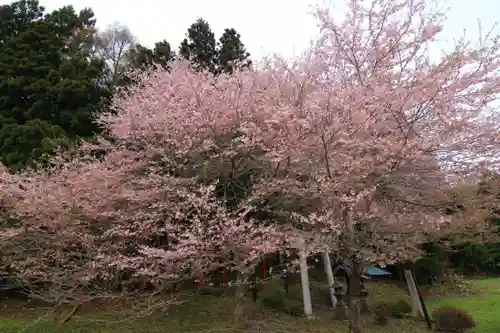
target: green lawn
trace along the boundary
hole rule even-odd
[[[444,305],[450,305],[465,309],[471,313],[476,322],[477,326],[475,330],[470,331],[476,333],[492,333],[499,332],[500,328],[500,279],[487,279],[483,280],[474,280],[472,283],[479,293],[478,295],[463,297],[452,297],[433,300],[426,302],[431,312],[433,308]]]
[[[327,307],[327,296],[317,287],[313,287],[314,307],[316,318],[309,320],[300,317],[287,315],[280,308],[284,303],[291,312],[300,311],[300,286],[296,285],[291,288],[290,294],[295,296],[286,298],[283,303],[269,301],[285,297],[283,291],[275,286],[270,286],[260,294],[258,303],[249,302],[244,320],[234,323],[230,314],[234,306],[233,297],[225,297],[204,295],[167,313],[159,313],[145,317],[130,320],[130,315],[108,314],[99,309],[92,311],[88,309],[78,314],[69,322],[62,326],[56,324],[54,312],[44,316],[43,310],[38,309],[8,316],[0,320],[0,333],[22,332],[27,333],[138,333],[227,332],[300,332],[324,332],[335,333],[346,332],[345,323],[334,320]],[[464,308],[472,314],[478,325],[473,333],[495,333],[500,327],[500,279],[472,281],[478,292],[475,296],[440,298],[426,301],[430,312],[437,306],[448,304]],[[427,332],[425,325],[414,320],[392,320],[388,327],[373,326],[371,318],[366,318],[366,333],[387,333],[393,332],[418,333]],[[385,300],[389,297],[394,298],[406,298],[405,290],[386,284],[369,284],[371,300]]]

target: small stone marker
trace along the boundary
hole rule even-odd
[[[410,294],[411,299],[412,311],[414,315],[418,318],[424,318],[424,313],[422,305],[419,296],[415,280],[414,281],[413,275],[411,270],[405,270],[404,272],[406,281],[407,283]]]

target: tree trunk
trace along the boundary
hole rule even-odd
[[[251,286],[252,300],[253,302],[257,302],[258,295],[257,278],[256,274],[253,274],[252,279]]]
[[[245,293],[246,287],[247,289],[248,276],[242,273],[238,273],[238,275],[235,295],[236,299],[236,305],[233,313],[235,322],[238,322],[241,317],[242,317],[244,313]]]
[[[347,302],[349,310],[349,328],[348,333],[363,333],[363,326],[362,317],[360,309],[361,291],[361,273],[360,266],[356,259],[353,258],[351,264],[351,275],[348,282],[348,297]]]
[[[348,281],[348,292],[347,298],[349,326],[348,333],[363,333],[363,325],[360,307],[361,293],[361,270],[360,263],[356,255],[356,233],[352,213],[346,209],[344,218],[346,223],[345,251],[350,264],[351,272]]]
[[[287,296],[289,295],[289,277],[287,272],[284,272],[282,275],[282,277],[284,285],[284,289]]]

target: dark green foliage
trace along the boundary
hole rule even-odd
[[[445,268],[458,269],[461,274],[469,275],[480,274],[490,274],[499,272],[500,264],[500,243],[469,243],[461,244],[449,247],[435,243],[431,246],[424,246],[425,255],[414,263],[413,265],[403,264],[398,265],[399,269],[405,269],[412,268],[417,279],[419,285],[431,285],[443,280]]]
[[[3,163],[10,166],[12,170],[17,170],[22,169],[25,165],[33,166],[33,161],[39,161],[44,155],[49,154],[56,148],[61,146],[66,147],[70,147],[70,142],[66,135],[65,131],[58,125],[52,125],[44,120],[35,119],[30,120],[23,124],[11,124],[5,125],[0,128],[0,154]]]
[[[384,302],[379,302],[374,305],[372,309],[375,319],[375,323],[378,325],[384,325],[388,324],[391,313],[390,308],[388,304]]]
[[[419,284],[431,284],[442,279],[445,266],[454,269],[458,269],[461,273],[466,275],[483,274],[494,274],[500,272],[500,242],[477,243],[473,241],[452,245],[454,240],[444,238],[436,242],[424,244],[423,248],[425,255],[419,260],[415,264],[413,268]],[[470,189],[471,192],[478,196],[478,201],[482,203],[483,209],[490,209],[491,215],[486,218],[486,221],[492,228],[500,226],[500,208],[498,208],[500,196],[500,191],[498,186],[500,177],[497,174],[493,173],[484,175],[483,180],[478,183],[475,189]],[[457,214],[467,209],[461,202],[463,201],[458,194],[452,193],[451,197],[453,204],[447,205],[444,214]],[[464,239],[465,235],[458,234],[451,237]]]
[[[274,295],[270,296],[262,296],[260,299],[261,304],[267,309],[279,312],[283,312],[291,316],[299,316],[303,315],[303,310],[301,302],[299,300],[295,299],[288,298],[284,295]]]
[[[415,263],[413,269],[416,278],[419,285],[433,285],[436,281],[441,279],[444,273],[443,264],[443,260],[437,255],[433,253],[430,253],[419,259]]]
[[[207,184],[212,184],[216,183],[215,194],[220,203],[231,209],[238,208],[239,204],[248,196],[256,179],[260,178],[267,165],[260,162],[257,157],[263,153],[259,151],[243,152],[236,153],[232,156],[223,156],[222,152],[231,147],[232,142],[239,139],[240,133],[235,132],[219,137],[217,145],[212,151],[207,152],[200,156],[193,156],[192,168],[184,168],[182,175],[185,177],[191,177],[195,175],[201,176],[202,181]]]
[[[139,68],[144,69],[150,67],[154,65],[158,65],[166,69],[168,68],[170,63],[175,57],[175,53],[172,49],[170,44],[165,40],[156,43],[154,48],[150,49],[142,45],[138,44],[135,47],[129,54],[129,58],[130,65],[134,68]]]
[[[455,252],[451,259],[451,263],[461,271],[461,273],[468,275],[486,273],[486,272],[493,273],[499,271],[500,255],[500,243],[489,243],[481,244],[467,243],[463,245],[455,247]]]
[[[224,288],[218,287],[213,287],[207,286],[209,287],[204,287],[201,291],[201,295],[208,295],[217,297],[221,297],[225,295],[226,291]]]
[[[217,59],[217,53],[215,36],[208,22],[200,18],[188,28],[187,37],[181,43],[179,50],[180,55],[197,65],[202,69],[207,70],[212,73],[216,73]]]
[[[472,272],[476,273],[490,264],[490,255],[489,250],[487,246],[489,244],[466,244],[462,250],[462,254],[459,259],[459,263],[460,267],[463,272]]]
[[[249,58],[250,54],[246,50],[245,46],[241,41],[241,36],[236,30],[231,28],[232,29],[225,29],[219,40],[218,58],[217,62],[218,66],[218,72],[223,73],[232,74],[235,69],[241,69],[250,68],[251,64],[251,60]]]
[[[459,268],[463,274],[494,273],[499,273],[500,253],[500,243],[495,242],[485,243],[475,243],[471,242],[455,247],[456,252],[452,258],[453,264]],[[494,173],[484,174],[482,179],[478,184],[476,193],[482,202],[483,209],[488,209],[490,214],[485,221],[493,228],[497,228],[500,224],[500,185],[500,176]]]
[[[182,42],[179,48],[179,54],[185,58],[190,60],[201,69],[206,70],[215,75],[224,73],[231,74],[237,69],[243,69],[250,68],[251,64],[250,56],[241,40],[241,36],[234,28],[226,28],[217,43],[208,21],[199,18],[188,29],[186,38]]]
[[[155,43],[155,46],[153,52],[154,61],[158,64],[165,68],[167,68],[169,63],[175,57],[175,53],[172,49],[170,44],[165,40]]]
[[[263,305],[263,306],[269,309],[275,310],[282,311],[286,309],[286,306],[284,298],[265,296],[260,299]]]
[[[70,139],[93,136],[99,129],[93,121],[94,113],[100,110],[110,96],[110,92],[97,84],[103,68],[102,62],[89,56],[94,28],[93,12],[88,8],[76,13],[70,5],[43,16],[44,9],[34,0],[23,0],[0,7],[0,101],[0,160],[14,170],[32,164],[34,160]]]
[[[437,308],[433,312],[433,317],[435,321],[435,332],[457,333],[461,333],[473,328],[476,326],[475,322],[471,315],[466,311],[462,309],[451,306],[445,306]]]
[[[199,17],[189,28],[185,38],[181,43],[179,47],[179,55],[189,60],[200,69],[205,70],[215,75],[224,73],[231,74],[237,69],[245,69],[250,68],[252,63],[249,58],[250,56],[241,40],[241,36],[234,28],[226,28],[217,42],[215,36],[208,22]],[[159,65],[168,70],[170,62],[174,59],[176,55],[171,46],[165,39],[163,41],[156,43],[153,49],[137,44],[130,52],[128,61],[133,68],[145,68],[155,65]]]
[[[408,301],[404,300],[400,300],[388,303],[389,309],[390,312],[392,317],[397,318],[403,318],[411,313],[412,309],[411,306]]]
[[[496,242],[481,243],[473,240],[452,247],[452,253],[449,259],[450,265],[455,268],[459,268],[462,273],[467,275],[478,274],[490,274],[499,272],[500,252],[500,243]],[[500,185],[500,174],[493,172],[489,172],[482,175],[481,181],[472,187],[468,189],[470,195],[475,195],[474,201],[481,206],[477,208],[490,212],[489,216],[486,216],[485,221],[494,231],[500,226]],[[445,213],[452,214],[457,214],[466,209],[459,194],[452,194],[451,198],[454,200],[454,205],[450,205]],[[466,235],[457,234],[456,238],[465,238]]]
[[[232,208],[236,208],[247,196],[250,192],[254,177],[259,171],[249,167],[227,175],[220,175],[216,187],[215,192],[216,196],[224,202],[227,207]]]

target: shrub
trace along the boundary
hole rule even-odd
[[[464,332],[469,329],[474,328],[476,324],[472,317],[469,313],[462,309],[451,306],[445,306],[438,308],[433,311],[433,317],[435,321],[435,332],[447,332],[460,333]]]
[[[287,307],[284,299],[283,298],[275,297],[271,297],[265,296],[261,298],[262,305],[266,308],[274,310],[282,311],[286,311]]]
[[[442,260],[439,256],[435,255],[428,255],[416,261],[413,268],[417,281],[419,285],[432,285],[438,281],[443,277],[444,273],[442,265]]]
[[[459,264],[460,268],[464,274],[472,274],[477,273],[482,270],[487,270],[490,262],[490,255],[488,247],[484,244],[466,244],[462,250],[460,254],[459,260]]]
[[[443,286],[449,291],[461,294],[467,295],[473,293],[473,287],[471,282],[467,280],[462,276],[451,271],[447,272],[443,281]]]
[[[408,301],[404,300],[399,300],[389,304],[390,314],[395,318],[402,318],[411,313],[412,309],[412,308]]]
[[[210,287],[212,286],[208,287],[203,288],[200,292],[202,294],[200,295],[205,295],[219,297],[223,296],[226,292],[227,291],[223,288]]]
[[[375,317],[375,323],[378,325],[385,325],[388,323],[390,314],[390,308],[388,304],[384,302],[380,302],[380,303],[375,304],[372,309],[373,313]]]
[[[285,313],[291,316],[303,316],[303,308],[301,300],[288,298],[281,295],[267,295],[260,298],[259,299],[263,307],[272,311],[280,312]]]

